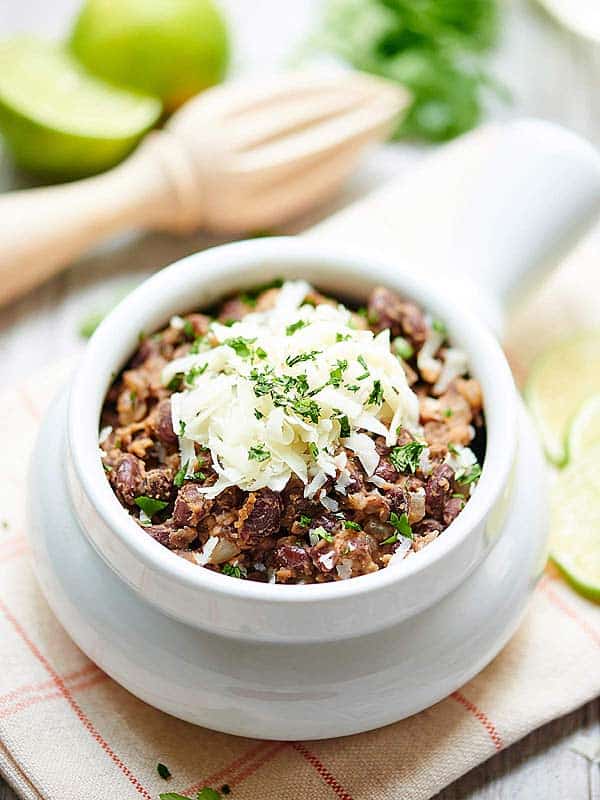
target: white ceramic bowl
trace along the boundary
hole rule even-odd
[[[339,736],[387,724],[423,709],[460,687],[487,664],[513,634],[545,561],[547,507],[542,453],[517,396],[505,358],[491,333],[472,311],[496,325],[501,316],[493,295],[506,296],[519,278],[572,236],[600,205],[600,162],[590,147],[570,134],[543,123],[525,121],[456,142],[414,175],[397,198],[384,197],[388,211],[373,226],[378,244],[400,225],[411,264],[308,239],[260,239],[225,246],[191,256],[156,274],[135,291],[103,322],[91,341],[70,388],[50,409],[41,432],[32,479],[29,528],[37,576],[50,605],[72,638],[100,667],[138,697],[175,716],[215,729],[251,737],[294,739]],[[487,428],[487,447],[482,475],[474,495],[459,516],[438,539],[406,561],[373,574],[325,585],[282,586],[235,580],[197,567],[175,556],[142,532],[115,498],[101,467],[97,443],[99,415],[107,387],[136,347],[140,331],[155,331],[174,314],[212,304],[224,295],[277,277],[302,277],[334,295],[364,300],[371,287],[382,283],[409,296],[447,323],[452,340],[469,354],[471,371],[483,387]],[[457,276],[470,278],[458,297],[436,278],[434,285],[414,272],[417,261],[428,270],[443,261]],[[473,289],[480,278],[485,290]],[[437,192],[443,175],[444,194]]]
[[[161,271],[132,293],[99,327],[87,350],[72,387],[69,415],[69,442],[71,461],[71,489],[80,521],[100,555],[142,597],[183,622],[223,635],[275,641],[317,641],[357,636],[399,622],[433,604],[457,586],[479,564],[498,535],[510,489],[510,476],[515,456],[517,400],[512,377],[498,343],[475,316],[449,302],[423,280],[414,278],[406,268],[360,253],[344,253],[341,249],[298,238],[262,238],[220,247],[190,256]],[[381,283],[412,298],[447,324],[452,340],[468,353],[472,372],[482,385],[486,405],[487,447],[482,476],[474,496],[444,534],[425,549],[397,566],[346,581],[302,586],[285,586],[235,580],[182,560],[144,533],[119,503],[107,481],[98,456],[97,435],[100,410],[112,378],[135,349],[140,331],[151,333],[166,323],[173,314],[206,308],[231,291],[250,287],[275,277],[304,278],[326,292],[363,301],[371,288]]]

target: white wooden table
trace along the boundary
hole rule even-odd
[[[143,238],[128,236],[85,258],[75,267],[25,299],[0,311],[0,362],[3,385],[12,384],[52,360],[76,353],[84,345],[78,334],[79,323],[88,313],[109,305],[122,292],[168,262],[211,243],[200,235],[183,239],[156,235]],[[505,2],[505,30],[495,58],[496,72],[513,92],[513,104],[491,110],[494,117],[529,115],[545,117],[571,127],[600,147],[600,50],[556,28],[543,12],[525,0]],[[569,750],[577,733],[600,734],[600,700],[541,729],[465,776],[439,795],[437,800],[537,800],[600,800],[600,767]],[[292,44],[301,39],[320,3],[316,0],[222,0],[234,28],[237,70],[269,71],[289,57]],[[372,156],[335,203],[289,228],[289,232],[299,231],[386,180],[398,175],[423,154],[423,148],[405,144],[388,146]],[[0,36],[24,30],[59,36],[80,0],[3,0],[0,4]],[[0,191],[22,183],[6,160],[0,163]],[[14,794],[0,781],[0,800],[13,800]]]

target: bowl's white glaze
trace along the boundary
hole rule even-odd
[[[49,604],[73,640],[102,669],[139,698],[172,715],[217,730],[250,737],[281,739],[314,739],[351,734],[394,722],[433,704],[464,684],[489,662],[513,634],[545,561],[546,517],[543,458],[524,411],[518,416],[519,451],[515,466],[515,485],[508,517],[495,546],[457,588],[426,609],[380,631],[337,641],[275,643],[224,638],[172,619],[131,590],[95,552],[74,513],[65,478],[67,407],[65,392],[49,411],[39,438],[31,484],[28,527],[37,577]],[[248,600],[248,615],[257,608]]]
[[[511,494],[511,476],[517,445],[517,398],[510,371],[496,340],[474,314],[450,300],[400,262],[378,258],[369,253],[349,252],[316,241],[287,238],[265,238],[227,245],[190,256],[159,272],[127,297],[101,325],[92,338],[72,386],[68,413],[69,483],[74,509],[87,536],[113,571],[146,600],[182,622],[226,636],[261,641],[286,642],[330,641],[366,634],[401,622],[432,606],[459,585],[480,564],[500,534]],[[372,287],[382,283],[411,297],[447,324],[453,341],[468,353],[472,371],[484,388],[487,429],[487,449],[482,477],[472,499],[446,532],[424,550],[395,567],[347,581],[307,586],[278,586],[235,580],[197,567],[171,553],[142,532],[117,501],[106,480],[98,455],[97,436],[100,410],[111,379],[135,349],[140,331],[151,332],[166,322],[172,314],[209,306],[226,294],[278,277],[301,277],[335,295],[363,300]]]

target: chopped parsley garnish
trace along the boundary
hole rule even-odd
[[[233,349],[238,356],[242,358],[249,358],[252,354],[252,350],[250,346],[256,339],[247,339],[243,337],[235,337],[224,340],[223,344]]]
[[[176,474],[173,480],[174,485],[179,488],[183,485],[187,473],[188,463],[190,462],[186,462],[186,464],[181,467]]]
[[[233,565],[229,563],[224,563],[221,569],[221,573],[235,578],[242,579],[246,578],[247,572],[245,568],[238,565]]]
[[[300,319],[295,322],[291,324],[286,327],[286,335],[289,336],[293,335],[297,331],[307,326],[309,323],[302,319]]]
[[[383,401],[383,390],[380,380],[375,380],[373,386],[372,390],[367,401],[367,405],[381,405]]]
[[[255,355],[260,359],[266,359],[267,357],[267,353],[262,347],[258,347],[255,351]]]
[[[359,531],[361,530],[361,526],[357,523],[351,520],[345,520],[344,523],[344,527],[347,529],[356,530],[354,531]]]
[[[309,442],[307,446],[310,453],[313,459],[316,460],[318,456],[319,452],[319,450],[316,444],[312,442]]]
[[[391,512],[388,522],[394,527],[396,532],[385,540],[380,543],[384,545],[392,544],[398,541],[398,536],[400,536],[411,539],[413,538],[412,529],[408,521],[406,512],[399,516],[396,512]]]
[[[432,326],[433,330],[442,335],[445,336],[447,335],[447,329],[445,325],[442,321],[436,319],[432,322]]]
[[[312,520],[312,518],[306,515],[301,515],[299,519],[299,524],[305,527],[307,527],[311,524]]]
[[[160,511],[164,510],[168,506],[168,502],[159,500],[143,495],[135,498],[135,504],[150,518]]]
[[[191,798],[182,795],[178,793],[172,792],[164,793],[159,794],[159,800],[191,800]],[[205,800],[205,798],[202,799]]]
[[[338,421],[340,425],[340,434],[341,438],[346,438],[350,436],[351,430],[349,420],[347,416],[343,414],[339,413],[337,417]]]
[[[414,354],[414,349],[408,340],[403,337],[396,337],[392,343],[392,350],[396,355],[405,360],[410,359]]]
[[[315,424],[317,424],[319,420],[320,408],[316,402],[309,398],[300,398],[291,403],[292,410],[300,416],[308,419]]]
[[[199,354],[201,345],[206,342],[206,336],[197,336],[194,341],[190,348],[189,353],[192,354]]]
[[[195,331],[192,323],[189,319],[184,321],[183,330],[185,335],[188,339],[193,340],[195,339]]]
[[[221,788],[220,790],[223,795],[229,795],[231,792],[231,790],[228,784],[224,784]]]
[[[255,445],[249,448],[248,453],[248,460],[255,460],[259,462],[263,462],[268,460],[272,457],[270,451],[266,449],[264,443]]]
[[[102,465],[105,472],[108,473],[113,471],[113,468],[109,465],[103,463]]]
[[[209,787],[205,787],[197,794],[197,800],[221,800],[220,793],[213,789]]]
[[[310,360],[315,360],[317,355],[318,355],[323,351],[314,350],[309,352],[301,353],[295,356],[288,356],[286,359],[286,364],[288,367],[292,367],[297,364],[303,362]]]
[[[193,366],[185,375],[185,381],[186,385],[191,386],[194,384],[195,378],[201,376],[206,370],[208,366],[207,361],[202,365]]]
[[[395,469],[399,472],[406,472],[407,470],[414,474],[419,464],[421,454],[427,445],[417,441],[411,441],[404,445],[395,447],[390,452],[390,459]]]
[[[342,342],[351,339],[351,335],[349,334],[343,334],[338,332],[337,334],[336,332],[336,343]]]
[[[157,771],[160,777],[166,780],[171,777],[171,773],[167,766],[159,762],[157,765]]]
[[[459,451],[457,447],[454,443],[449,443],[448,445],[448,449],[450,453],[456,456],[458,456],[459,455]]]
[[[257,420],[263,419],[264,415],[260,410],[256,409],[254,409],[254,414]]]
[[[180,420],[179,423],[179,428],[178,435],[179,437],[183,437],[185,436],[186,424],[184,420]]]
[[[347,369],[348,365],[348,361],[344,359],[342,360],[337,360],[337,366],[330,372],[329,383],[336,388],[339,388],[342,382],[343,378],[343,372]]]
[[[184,373],[178,371],[168,383],[166,388],[172,391],[180,391],[182,383],[184,379]]]
[[[363,380],[369,377],[370,373],[366,362],[363,356],[359,355],[357,361],[362,366],[365,371],[364,373],[357,377],[357,380]]]
[[[458,471],[456,475],[456,480],[463,485],[469,485],[480,479],[481,474],[481,466],[476,463],[468,467]]]
[[[359,391],[360,387],[356,384],[346,384],[345,387],[348,391],[355,392]]]
[[[130,404],[134,406],[137,400],[137,392],[135,391],[131,391],[129,395]]]
[[[454,413],[452,408],[447,408],[443,410],[443,415],[445,418],[449,418],[453,416],[453,412]]]
[[[310,534],[318,538],[326,541],[332,543],[334,540],[333,536],[321,526],[319,526],[311,530]]]

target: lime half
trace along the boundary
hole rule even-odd
[[[573,420],[570,429],[568,439],[568,456],[570,461],[576,461],[583,457],[587,452],[600,446],[600,394],[594,396],[585,402]]]
[[[552,512],[550,550],[551,558],[567,579],[582,594],[600,603],[600,446],[588,450],[582,458],[572,463],[558,474],[551,501]]]
[[[29,38],[17,38],[0,44],[0,130],[18,165],[32,172],[54,178],[74,178],[96,173],[114,165],[132,150],[142,135],[155,124],[161,113],[161,105],[158,99],[113,87],[91,76],[60,46]]]
[[[549,349],[534,364],[525,389],[525,396],[540,431],[547,454],[552,461],[562,466],[567,460],[567,434],[572,420],[585,400],[600,393],[600,331],[594,331],[577,336]]]

